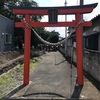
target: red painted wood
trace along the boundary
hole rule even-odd
[[[29,84],[29,78],[30,64],[30,38],[31,34],[30,30],[26,25],[25,27],[25,32],[24,45],[24,81],[23,82],[25,83],[22,83],[26,85]],[[28,23],[30,23],[30,16],[28,15],[26,15],[25,18]]]
[[[32,22],[31,20],[31,26],[34,27],[60,27],[71,26],[75,26],[75,22],[59,22],[56,24],[50,24],[47,22]]]
[[[92,6],[91,8],[87,8],[81,9],[82,8],[78,9],[66,9],[68,8],[64,9],[58,9],[58,15],[72,14],[81,13],[89,13],[93,11],[93,10]],[[48,10],[27,10],[17,9],[13,9],[13,13],[18,14],[24,15],[28,14],[33,15],[48,15]]]
[[[84,21],[82,24],[82,26],[92,26],[92,22],[90,21]]]
[[[20,27],[25,28],[25,25],[23,21],[21,22],[17,22],[15,23],[15,27]]]
[[[59,22],[56,24],[50,24],[47,22],[35,22],[31,21],[30,24],[32,27],[60,27],[71,26],[75,26],[76,25],[75,21],[71,22]],[[24,22],[16,22],[15,25],[16,27],[20,27],[24,28],[25,26]],[[91,26],[92,24],[92,22],[88,21],[87,22],[83,22],[82,25],[83,26]]]
[[[83,56],[82,43],[82,25],[80,24],[76,30],[76,50],[77,64],[77,74],[78,78],[77,76],[78,82],[79,85],[83,85]],[[76,14],[76,21],[77,23],[75,24],[79,23],[79,22],[81,19],[81,14]]]

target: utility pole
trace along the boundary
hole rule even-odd
[[[80,6],[84,4],[84,0],[80,0]],[[83,20],[83,13],[81,17]]]
[[[65,56],[67,56],[67,39],[65,39],[65,51]],[[67,27],[65,27],[65,38],[67,37]],[[65,23],[67,20],[67,15],[65,15]],[[64,2],[65,6],[67,6],[67,1],[65,0],[65,4]]]
[[[80,5],[83,5],[84,1],[85,0],[80,0]]]

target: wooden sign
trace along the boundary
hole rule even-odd
[[[49,24],[56,24],[58,21],[58,13],[57,9],[50,9],[52,10],[48,10],[48,15],[49,19],[48,17],[49,21],[48,20]]]

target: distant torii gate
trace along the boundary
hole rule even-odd
[[[10,6],[8,7],[12,9],[14,14],[18,14],[26,16],[25,17],[25,21],[30,25],[33,27],[57,27],[72,26],[76,26],[81,20],[81,14],[88,13],[92,12],[93,10],[97,5],[97,3],[94,4],[78,6],[74,6],[60,7],[24,7],[14,6]],[[78,83],[79,85],[83,85],[83,58],[82,41],[82,26],[90,26],[93,24],[89,21],[84,21],[83,23],[79,24],[79,25],[76,30],[76,47],[77,63],[77,69]],[[29,71],[30,67],[29,69],[30,63],[30,39],[31,33],[30,28],[29,28],[25,25],[24,21],[20,22],[16,22],[15,25],[17,27],[21,27],[25,29],[25,33],[24,46],[25,44],[24,51],[24,77],[23,84],[27,85],[28,83],[29,85]],[[67,14],[75,14],[75,21],[69,22],[57,22],[57,16],[60,15],[65,15]],[[35,22],[31,21],[30,16],[33,15],[35,16],[40,15],[49,15],[49,23],[47,22]]]

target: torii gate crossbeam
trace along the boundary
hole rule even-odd
[[[97,3],[94,4],[78,6],[74,6],[60,7],[24,7],[14,6],[10,6],[8,7],[12,9],[14,14],[20,14],[25,16],[25,21],[30,25],[32,26],[30,27],[56,27],[61,26],[59,27],[66,26],[76,26],[81,20],[81,14],[88,13],[92,12],[93,10],[97,5]],[[83,85],[83,59],[82,42],[82,26],[90,26],[93,24],[89,21],[84,21],[83,23],[79,24],[76,30],[76,48],[77,64],[77,73],[78,83],[79,85]],[[26,26],[24,22],[23,21],[21,22],[16,22],[15,25],[16,27],[20,27],[25,28],[25,35],[24,42],[25,40],[24,45],[25,45],[24,50],[24,77],[23,84],[27,85],[28,83],[29,85],[29,76],[30,56],[30,29]],[[49,15],[49,10],[56,10],[58,15],[75,14],[75,21],[69,22],[60,22],[49,24],[51,23],[45,22],[35,22],[31,21],[30,16],[32,15],[36,16],[37,15]]]

